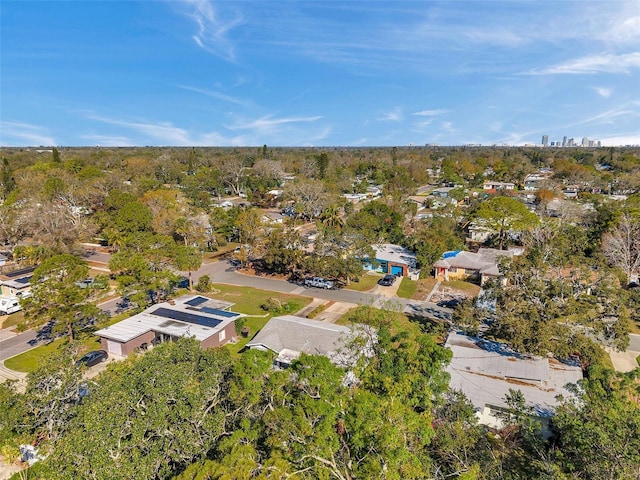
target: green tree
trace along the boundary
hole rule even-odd
[[[174,264],[177,269],[181,271],[188,271],[189,290],[193,292],[193,287],[192,272],[197,270],[201,267],[203,259],[202,254],[196,247],[186,246],[181,246],[176,248],[176,253],[174,257]]]
[[[2,160],[2,167],[0,173],[0,183],[2,194],[3,199],[7,197],[17,186],[12,170],[10,166],[7,158],[3,157]]]
[[[97,307],[90,302],[91,288],[83,288],[77,283],[87,279],[89,268],[86,262],[71,254],[60,254],[47,259],[35,270],[31,279],[32,289],[32,295],[23,301],[26,316],[38,323],[49,321],[54,322],[56,330],[65,328],[70,341],[74,340],[74,326],[96,318],[99,313]]]
[[[61,163],[61,157],[59,152],[58,149],[54,147],[52,150],[52,162],[57,164]]]
[[[640,475],[640,408],[637,402],[637,382],[635,390],[622,388],[624,379],[616,378],[612,372],[597,368],[590,370],[589,378],[583,381],[581,388],[575,390],[576,398],[564,402],[557,410],[553,423],[558,432],[560,448],[558,459],[561,467],[572,478],[599,479],[635,479]]]
[[[114,364],[91,389],[68,427],[68,433],[58,442],[46,462],[50,466],[49,478],[57,480],[84,478],[120,479],[145,478],[169,478],[190,463],[204,457],[227,431],[227,413],[225,401],[231,364],[225,352],[213,349],[203,350],[197,341],[192,339],[181,339],[176,342],[162,344],[144,355]]]
[[[525,230],[536,225],[539,221],[537,217],[534,213],[528,211],[525,205],[520,201],[514,198],[499,196],[482,202],[475,212],[475,217],[477,221],[489,229],[498,233],[499,245],[499,249],[503,248],[508,232],[512,230]]]

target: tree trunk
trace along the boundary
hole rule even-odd
[[[71,322],[67,322],[67,332],[69,339],[70,343],[74,341],[72,324]]]
[[[193,292],[193,287],[192,272],[190,271],[188,272],[189,282],[189,291],[192,292]]]

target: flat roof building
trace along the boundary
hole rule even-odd
[[[202,348],[219,347],[236,337],[235,321],[244,315],[227,310],[234,304],[197,295],[185,295],[177,299],[155,305],[127,319],[95,332],[101,339],[103,349],[113,355],[126,356],[137,349],[161,342],[174,340],[180,337],[192,337],[200,341]]]
[[[534,415],[545,422],[555,411],[560,402],[556,398],[559,394],[568,399],[574,395],[566,388],[568,384],[574,384],[583,378],[581,367],[563,363],[555,359],[521,355],[510,350],[504,344],[454,333],[450,333],[444,346],[452,350],[453,357],[446,369],[450,376],[449,388],[462,391],[474,406],[480,423],[499,429],[504,425],[501,417],[508,408],[505,398],[510,389],[522,391],[527,405],[533,409]]]

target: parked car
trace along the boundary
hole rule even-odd
[[[305,287],[312,287],[326,289],[334,289],[334,282],[325,279],[321,277],[313,277],[305,279],[303,283]]]
[[[76,366],[86,365],[87,367],[91,367],[107,360],[108,356],[107,352],[103,350],[96,350],[87,353],[82,357],[76,361]]]
[[[383,278],[378,281],[379,285],[384,286],[390,286],[394,284],[396,280],[397,276],[390,274],[386,274]]]

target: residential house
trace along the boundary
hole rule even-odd
[[[10,260],[6,256],[0,253],[0,267],[3,266],[7,265],[5,264]]]
[[[347,367],[353,365],[362,353],[371,357],[372,349],[371,343],[375,338],[375,334],[369,327],[361,326],[343,326],[304,318],[291,315],[286,315],[271,318],[267,323],[247,344],[245,348],[266,351],[271,351],[277,354],[274,365],[281,368],[286,368],[303,353],[310,355],[322,355],[328,357],[335,365]],[[357,349],[352,346],[353,342],[357,342]]]
[[[440,187],[431,191],[431,195],[438,198],[449,198],[450,196],[450,192],[456,187]]]
[[[545,183],[547,183],[553,174],[553,172],[549,169],[543,169],[535,173],[527,175],[524,179],[524,191],[536,191],[541,188],[542,188]]]
[[[466,226],[467,237],[467,241],[481,243],[485,242],[494,235],[499,233],[482,225],[480,225],[474,222],[469,222]]]
[[[101,338],[102,348],[111,355],[126,356],[138,349],[166,341],[171,341],[181,337],[193,337],[201,343],[202,348],[219,347],[236,338],[235,321],[244,315],[228,310],[233,304],[197,295],[185,295],[177,299],[155,305],[137,314],[94,333]]]
[[[367,195],[363,193],[356,193],[354,194],[343,194],[343,197],[349,202],[353,204],[359,203],[367,198]]]
[[[283,224],[284,219],[284,215],[278,212],[266,211],[268,212],[263,213],[262,217],[261,218],[262,222],[266,224]]]
[[[30,296],[31,285],[30,281],[33,275],[34,267],[23,269],[11,272],[0,276],[0,296],[7,297],[25,297]]]
[[[537,357],[519,354],[512,351],[505,345],[455,333],[450,333],[445,344],[452,352],[453,356],[446,370],[450,377],[449,388],[462,391],[473,405],[480,423],[493,428],[500,428],[504,426],[504,416],[508,409],[506,398],[510,390],[518,390],[523,394],[527,406],[532,408],[534,417],[542,421],[544,433],[549,436],[548,421],[559,404],[558,395],[571,399],[573,395],[567,388],[567,384],[575,384],[583,377],[581,368],[577,365],[563,363],[553,358]]]
[[[515,190],[515,184],[509,182],[489,181],[485,181],[483,185],[483,190],[499,190],[497,191],[506,190]]]
[[[506,258],[512,258],[517,252],[514,250],[502,250],[486,248],[480,248],[477,253],[466,251],[449,251],[444,253],[441,259],[434,264],[435,276],[437,278],[441,277],[446,281],[458,279],[479,279],[482,286],[488,279],[499,278],[501,275],[498,266],[501,259]]]
[[[366,193],[367,197],[372,198],[376,198],[382,196],[383,189],[383,185],[371,185],[366,188]]]
[[[402,246],[391,244],[377,244],[372,246],[376,254],[375,263],[369,262],[364,265],[365,270],[374,270],[381,273],[412,278],[410,279],[417,280],[420,272],[417,268],[417,261],[415,253]]]

